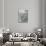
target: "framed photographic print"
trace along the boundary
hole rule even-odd
[[[18,23],[28,23],[28,10],[24,9],[18,9]]]

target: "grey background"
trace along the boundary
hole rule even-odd
[[[12,29],[12,31],[17,32],[33,32],[35,28],[40,27],[43,25],[46,25],[45,17],[44,14],[46,14],[45,11],[46,11],[45,8],[46,8],[44,4],[46,4],[44,2],[46,1],[44,0],[4,0],[5,4],[4,3],[5,7],[4,5],[4,11],[5,9],[4,13],[5,17],[4,15],[5,20],[4,18],[5,22],[4,20],[5,24],[5,26],[6,28],[9,24]],[[29,23],[21,23],[23,24],[18,23],[18,8],[24,8],[29,9],[28,22]],[[2,16],[3,17],[2,13],[3,15],[2,11],[3,13],[2,6],[3,8],[2,1],[3,0],[0,0],[0,7],[1,5],[0,10],[1,10],[0,13],[1,11],[0,16],[0,24],[1,26],[0,27],[2,27],[3,22],[2,18],[3,20]],[[44,6],[44,7],[43,8],[43,6]],[[44,22],[43,23],[43,21],[44,21]],[[12,25],[12,26],[11,27],[11,25]]]

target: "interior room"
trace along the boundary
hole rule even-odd
[[[0,0],[0,46],[46,46],[46,0]]]

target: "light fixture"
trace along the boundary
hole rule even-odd
[[[41,29],[38,29],[38,31],[41,31]]]
[[[10,31],[9,27],[7,30],[6,28],[6,31]]]

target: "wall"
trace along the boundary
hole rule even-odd
[[[3,21],[3,0],[0,0],[0,33],[2,33]]]
[[[43,0],[43,10],[42,15],[43,17],[42,16],[43,20],[43,37],[46,37],[46,0]]]
[[[35,28],[41,26],[42,24],[42,0],[5,0],[5,27],[9,27],[10,25],[10,29],[11,27],[13,31],[16,32],[33,32]],[[28,17],[28,23],[18,23],[18,10],[19,8],[26,9],[30,10],[29,11],[28,14],[29,12]]]
[[[3,25],[3,2],[4,1],[0,0],[0,27],[4,26]]]

